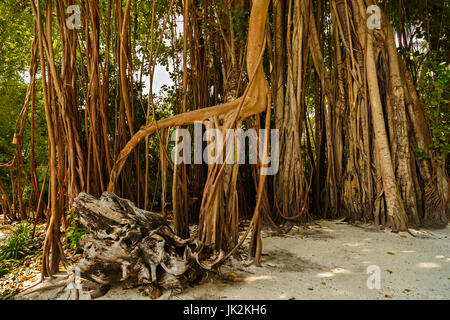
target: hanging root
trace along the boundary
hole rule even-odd
[[[111,172],[108,191],[114,192],[116,183],[123,167],[128,157],[138,144],[147,137],[158,130],[173,127],[177,127],[189,125],[197,122],[201,122],[206,125],[210,121],[216,121],[220,124],[221,130],[231,129],[236,127],[236,123],[240,123],[245,118],[262,113],[266,110],[269,92],[269,87],[263,71],[262,58],[265,50],[266,38],[266,19],[268,12],[269,0],[261,0],[253,2],[250,18],[248,35],[247,58],[247,69],[250,76],[250,81],[242,97],[228,103],[211,107],[183,113],[170,118],[154,122],[144,127],[136,133],[122,150]],[[216,165],[208,177],[204,194],[207,196],[202,200],[201,215],[206,219],[210,218],[211,206],[214,192],[224,168]],[[258,222],[256,213],[260,210],[255,208],[254,223]],[[203,232],[214,232],[211,230],[203,230]],[[213,224],[209,224],[213,228],[217,227]],[[257,197],[260,198],[260,190]],[[236,248],[231,251],[234,252]]]

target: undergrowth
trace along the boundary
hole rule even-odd
[[[71,208],[67,213],[67,218],[70,222],[70,223],[64,235],[64,236],[68,241],[68,243],[71,249],[77,250],[81,249],[81,242],[85,235],[89,233],[89,230],[82,226],[76,213]]]

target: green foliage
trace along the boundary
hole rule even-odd
[[[10,260],[0,260],[0,278],[9,273],[10,272],[10,268],[14,265],[13,264]]]
[[[32,225],[25,221],[13,228],[13,233],[11,237],[7,238],[4,244],[0,246],[0,261],[4,261],[3,262],[11,260],[17,260],[23,258],[31,253],[31,249],[32,241],[31,237],[32,229]]]
[[[6,265],[2,262],[0,262],[0,277],[2,277],[10,272],[9,271],[9,270]]]
[[[76,250],[81,248],[81,242],[83,239],[85,235],[89,233],[89,230],[85,228],[82,226],[76,213],[73,213],[73,208],[67,212],[67,219],[70,220],[70,224],[65,234],[64,235],[67,240],[68,240],[70,248],[74,249]]]
[[[244,44],[244,42],[246,38],[246,34],[248,27],[248,17],[249,19],[248,11],[243,10],[237,7],[232,7],[230,11],[231,11],[233,28],[235,33],[235,39],[236,43],[240,44]]]
[[[428,147],[438,153],[438,159],[447,159],[450,152],[450,123],[449,119],[450,109],[450,63],[446,62],[440,62],[435,59],[429,58],[425,63],[425,72],[423,79],[419,85],[419,90],[423,104],[425,108],[429,124],[432,134],[432,144]]]
[[[0,83],[7,79],[21,79],[21,73],[27,68],[29,63],[30,51],[33,29],[33,22],[31,8],[26,1],[20,0],[6,0],[0,2],[0,64]]]
[[[416,150],[416,154],[418,159],[430,159],[430,157],[426,152],[424,149],[417,148]]]
[[[0,301],[3,300],[14,300],[14,296],[17,292],[18,294],[18,284],[14,289],[10,290],[7,290],[4,294],[0,295]]]
[[[0,116],[0,163],[5,163],[10,161],[14,155],[15,147],[12,143],[14,132],[14,127],[17,117],[23,106],[26,94],[29,78],[29,67],[31,55],[31,45],[33,37],[33,16],[29,0],[5,0],[0,2]],[[36,84],[36,130],[35,134],[36,158],[38,165],[47,164],[47,137],[40,86],[40,79]],[[29,167],[29,120],[24,131],[24,168]],[[11,199],[12,199],[9,171],[3,167],[0,171],[0,177]],[[29,190],[25,190],[24,201],[26,204],[29,199]],[[31,118],[31,107],[27,118]],[[43,178],[41,173],[39,177],[41,183]],[[42,170],[38,166],[38,173]],[[26,180],[25,173],[22,180]]]
[[[406,37],[410,39],[406,45],[412,51],[419,45],[426,44],[432,51],[437,62],[448,61],[450,49],[450,25],[448,22],[450,18],[450,1],[432,0],[423,1],[419,0],[401,1],[380,0],[379,1],[397,32],[401,24]]]

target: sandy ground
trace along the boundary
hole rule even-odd
[[[169,292],[165,292],[159,299],[241,299],[245,300],[258,299],[297,299],[450,299],[450,227],[438,230],[411,230],[412,235],[408,233],[395,234],[371,225],[353,226],[341,221],[319,221],[306,227],[293,227],[287,235],[277,236],[270,232],[263,232],[263,248],[262,267],[248,266],[246,262],[233,260],[228,262],[220,268],[221,275],[195,287],[185,289],[181,294],[174,296]],[[61,287],[20,294],[16,299],[73,299],[74,294]],[[102,297],[97,299],[150,299],[141,295],[137,289],[124,289],[122,284],[118,284]],[[380,271],[380,289],[369,289],[367,283],[370,276],[376,274],[367,272],[368,266],[378,266]],[[81,291],[80,299],[90,299],[89,293]],[[53,281],[62,282],[61,277]],[[44,286],[50,285],[46,280]]]

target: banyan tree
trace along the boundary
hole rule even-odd
[[[404,31],[392,26],[388,15],[381,9],[386,4],[368,0],[188,0],[181,1],[95,0],[29,1],[34,17],[34,40],[31,46],[30,83],[25,102],[14,129],[16,150],[10,162],[0,165],[0,170],[9,170],[13,189],[12,199],[1,180],[2,212],[11,220],[31,218],[47,221],[47,234],[44,246],[43,276],[55,274],[64,255],[60,238],[67,225],[66,214],[81,191],[98,198],[105,191],[113,192],[145,210],[159,210],[165,216],[173,216],[175,235],[184,239],[195,237],[202,243],[222,252],[222,260],[236,253],[246,237],[250,236],[249,257],[258,266],[262,250],[261,229],[264,224],[276,228],[287,221],[299,223],[318,218],[361,220],[391,228],[393,232],[406,231],[409,226],[446,226],[449,218],[449,181],[445,158],[432,145],[432,137],[424,107],[405,59],[398,51],[398,39]],[[255,164],[219,163],[206,164],[174,163],[171,157],[173,144],[180,141],[179,128],[194,133],[194,124],[200,124],[200,130],[217,129],[223,133],[223,148],[214,152],[234,156],[237,146],[229,154],[227,129],[255,129],[263,155]],[[37,91],[41,89],[48,135],[48,176],[39,186],[33,149]],[[170,99],[163,100],[153,88],[158,63],[171,67],[173,84]],[[24,129],[31,130],[29,169],[24,164]],[[273,159],[275,149],[279,150],[279,170],[273,175],[261,174]],[[32,214],[28,216],[23,191],[25,184],[30,184],[33,195],[29,202]],[[279,141],[272,141],[270,133],[259,137],[259,129],[278,129]],[[250,222],[241,235],[240,224],[245,218]],[[191,235],[189,225],[198,224],[198,234]],[[170,104],[171,112],[161,112],[166,104]]]

